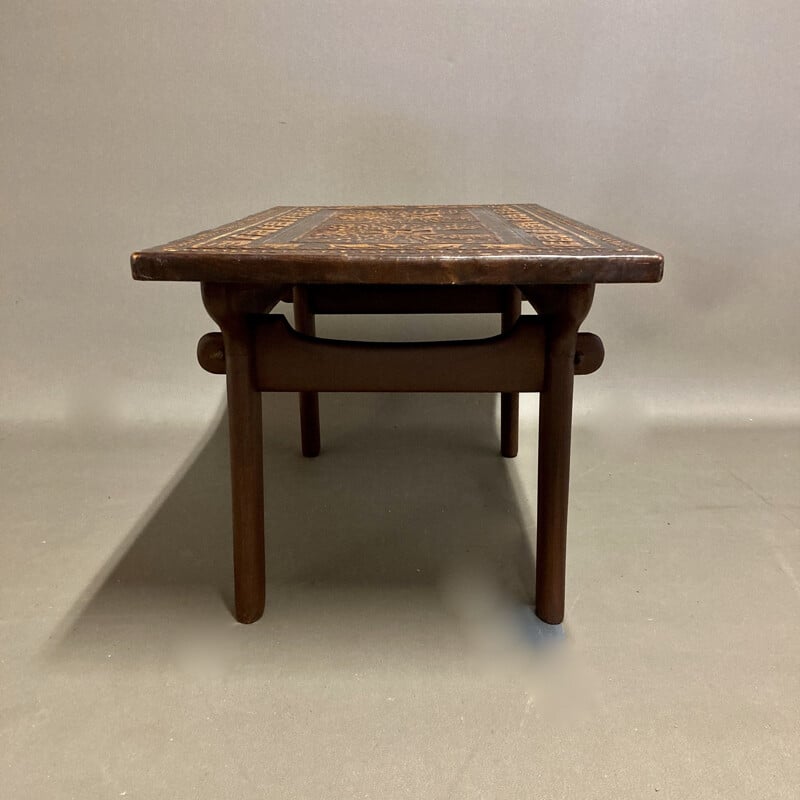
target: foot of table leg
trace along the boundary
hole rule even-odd
[[[299,404],[301,427],[301,444],[303,456],[314,457],[320,453],[320,430],[318,392],[300,392],[299,397]],[[308,289],[303,286],[295,286],[293,292],[294,324],[297,331],[310,335],[315,335],[315,319],[308,300]]]
[[[546,316],[548,337],[544,387],[540,395],[538,468],[536,572],[535,610],[538,617],[549,624],[559,624],[564,619],[567,517],[569,489],[570,448],[575,349],[578,328],[588,312],[593,294],[593,286],[555,286],[537,288],[525,293],[540,313]]]
[[[518,393],[501,393],[501,455],[507,458],[515,458],[518,453],[519,397]]]
[[[253,384],[251,327],[245,316],[232,313],[231,290],[219,285],[203,286],[203,294],[206,307],[222,329],[225,350],[232,501],[234,579],[235,589],[235,618],[242,623],[253,623],[262,616],[265,604],[265,562],[261,393],[255,389]]]
[[[515,457],[518,452],[519,400],[519,393],[501,393],[501,453],[504,457],[511,458]],[[501,315],[501,330],[505,332],[512,328],[519,318],[521,313],[521,292],[515,287],[510,287],[507,299]]]

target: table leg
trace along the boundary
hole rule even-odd
[[[546,317],[547,344],[544,387],[540,395],[538,468],[536,572],[535,607],[537,616],[547,623],[558,624],[563,621],[565,600],[566,545],[574,368],[577,332],[591,305],[593,286],[571,286],[535,287],[525,293],[538,311]]]
[[[519,393],[501,393],[501,453],[504,457],[511,458],[515,457],[518,452],[519,404]],[[501,315],[501,329],[504,333],[512,328],[521,315],[521,292],[515,287],[509,287]]]
[[[265,568],[262,423],[261,393],[254,387],[252,327],[246,315],[236,313],[231,288],[218,285],[203,285],[203,297],[208,311],[221,327],[225,350],[232,501],[234,579],[235,589],[235,617],[241,623],[253,623],[262,616],[265,604]]]
[[[264,531],[262,412],[261,394],[252,387],[250,341],[235,334],[223,331],[226,357],[233,523],[235,602],[235,614],[238,621],[248,623],[256,621],[263,614],[265,602],[265,556]]]
[[[299,392],[299,403],[301,427],[301,444],[303,456],[314,457],[320,454],[320,437],[319,404],[317,392]],[[295,286],[293,292],[294,323],[295,329],[299,332],[310,335],[315,335],[315,318],[310,306],[307,286]]]

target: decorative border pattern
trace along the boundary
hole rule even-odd
[[[164,252],[278,255],[282,252],[297,254],[374,253],[392,252],[399,256],[423,256],[427,253],[444,252],[472,257],[499,255],[577,255],[650,254],[646,249],[536,205],[503,204],[484,206],[413,206],[277,207],[220,227],[171,242],[153,250]]]

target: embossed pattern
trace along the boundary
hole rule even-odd
[[[535,205],[494,205],[490,206],[431,206],[343,207],[336,208],[310,207],[278,208],[254,215],[236,223],[178,240],[159,248],[167,252],[194,251],[285,250],[289,251],[352,250],[450,250],[464,253],[592,250],[598,252],[642,252],[641,248]],[[311,226],[301,223],[317,217],[319,222]],[[495,216],[492,224],[486,222],[487,212]]]
[[[524,278],[552,282],[659,280],[662,260],[659,254],[533,204],[497,204],[493,205],[405,206],[277,207],[223,226],[133,254],[133,276],[146,279],[189,280],[249,280],[261,264],[261,279],[293,280],[290,268],[298,269],[297,281],[334,282],[348,280],[382,282],[517,282]],[[333,276],[321,267],[339,264],[341,271]],[[430,272],[439,264],[443,273],[438,276]],[[382,273],[377,280],[374,270],[380,266]],[[496,276],[486,274],[487,268],[497,272]]]
[[[467,207],[432,207],[355,207],[336,210],[329,219],[311,230],[299,243],[330,248],[383,248],[394,250],[404,248],[443,249],[463,249],[472,246],[488,247],[498,243],[495,237],[470,213]]]

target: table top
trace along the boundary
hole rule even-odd
[[[652,251],[533,204],[501,205],[290,207],[275,207],[240,220],[156,247],[131,254],[132,275],[135,279],[255,283],[484,284],[585,283],[610,282],[653,282],[661,279],[664,257]]]

